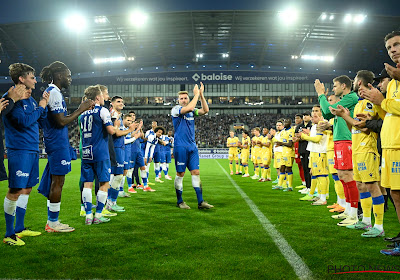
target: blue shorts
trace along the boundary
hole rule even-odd
[[[124,169],[125,155],[125,150],[121,148],[115,148],[115,150],[117,166],[112,166],[111,170],[111,174],[118,175],[124,174],[123,173]]]
[[[50,171],[50,174],[54,175],[58,175],[60,176],[68,174],[71,170],[71,150],[68,148],[64,149],[62,149],[49,153],[48,154],[48,159]]]
[[[29,188],[33,187],[39,183],[39,153],[23,150],[11,150],[9,149],[7,154],[8,158],[9,182],[9,188],[15,188],[22,189]]]
[[[165,152],[164,151],[160,151],[160,161],[161,163],[165,163],[166,161]]]
[[[187,167],[189,171],[195,170],[199,169],[199,157],[198,150],[196,146],[180,146],[174,148],[174,154],[176,171],[179,172],[185,172],[186,168]]]
[[[138,168],[145,166],[143,155],[142,156],[141,152],[136,152],[132,153],[132,163],[133,161],[131,168],[139,167]]]
[[[161,153],[159,149],[155,148],[154,155],[153,154],[153,159],[154,163],[158,163],[161,162]]]
[[[166,151],[165,154],[165,161],[163,162],[170,163],[171,163],[171,152],[170,151]]]
[[[94,181],[96,174],[99,182],[103,183],[104,182],[108,182],[110,181],[110,177],[111,167],[110,160],[104,160],[106,161],[92,162],[90,163],[82,161],[81,166],[81,181],[84,182],[92,182]]]
[[[126,170],[130,169],[132,165],[131,164],[131,153],[130,148],[129,150],[125,150],[124,168]]]

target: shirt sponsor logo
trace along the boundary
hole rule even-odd
[[[185,163],[181,162],[177,162],[177,165],[185,165]]]
[[[124,164],[117,163],[117,167],[124,167]]]
[[[24,173],[20,170],[19,169],[16,173],[16,176],[21,177],[29,177],[29,173]]]
[[[391,173],[398,173],[396,174],[400,173],[400,162],[398,161],[394,161],[392,162]]]
[[[65,166],[70,165],[71,165],[71,162],[69,161],[63,160],[62,159],[61,164]]]

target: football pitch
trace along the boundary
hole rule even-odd
[[[45,279],[246,279],[399,279],[399,274],[381,272],[386,271],[400,271],[399,258],[381,255],[378,251],[387,245],[381,238],[367,239],[360,236],[362,232],[337,226],[326,206],[311,206],[309,202],[298,201],[302,195],[297,192],[284,192],[271,189],[271,182],[259,183],[252,179],[234,175],[230,177],[228,160],[205,159],[200,161],[201,177],[204,199],[216,207],[209,210],[198,210],[196,196],[191,184],[189,171],[185,177],[183,199],[193,209],[185,210],[177,208],[173,180],[151,186],[158,191],[153,193],[140,191],[129,198],[118,198],[118,204],[125,207],[126,212],[111,218],[111,223],[86,226],[83,218],[79,216],[80,196],[78,184],[80,175],[80,160],[73,162],[72,171],[66,178],[61,205],[60,220],[76,228],[74,233],[46,233],[44,229],[47,218],[46,199],[37,192],[37,186],[32,192],[29,200],[25,224],[32,229],[42,231],[42,236],[23,238],[27,245],[20,247],[13,247],[2,244],[0,251],[0,278]],[[389,211],[385,213],[384,226],[387,236],[394,236],[400,231],[393,205],[389,202]],[[329,205],[337,200],[331,180]],[[7,182],[0,182],[0,195],[3,199],[7,190]],[[297,167],[294,167],[294,186],[300,185]],[[333,274],[353,270],[381,271],[358,273]],[[5,232],[4,215],[0,220],[1,235]],[[175,178],[175,170],[173,162],[170,166],[170,175]],[[154,183],[154,172],[151,166],[150,181]],[[47,161],[40,160],[41,172]],[[272,179],[277,177],[274,169]]]

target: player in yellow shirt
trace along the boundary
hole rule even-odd
[[[255,127],[257,128],[254,128],[254,138],[253,136],[252,141],[253,151],[254,155],[251,156],[254,158],[253,160],[255,174],[250,178],[254,179],[258,179],[260,178],[259,173],[260,168],[259,167],[262,163],[262,155],[261,142],[262,140],[261,131],[259,127]]]
[[[327,208],[331,208],[330,212],[338,212],[340,213],[344,211],[346,206],[346,202],[344,190],[343,185],[338,176],[337,171],[334,167],[334,145],[332,129],[334,122],[334,118],[331,118],[328,123],[324,122],[323,128],[319,123],[318,128],[320,132],[325,132],[328,137],[327,152],[327,156],[329,172],[331,174],[334,181],[335,189],[337,196],[337,202],[331,205],[327,206]],[[341,100],[340,98],[334,94],[328,96],[328,101],[330,104],[334,104]]]
[[[305,201],[314,201],[313,205],[318,206],[327,204],[328,188],[329,183],[328,172],[329,174],[327,159],[327,148],[328,138],[325,131],[325,133],[318,132],[317,125],[323,121],[322,113],[314,112],[312,115],[312,121],[313,125],[310,130],[310,134],[308,135],[303,132],[300,135],[300,139],[308,141],[307,150],[310,151],[310,156],[309,165],[311,172],[311,187],[307,194],[298,200]],[[313,198],[314,193],[317,187],[318,189],[318,197]]]
[[[230,137],[227,138],[227,146],[229,149],[229,157],[228,155],[230,170],[230,175],[233,175],[233,162],[234,160],[236,164],[235,165],[236,174],[238,174],[238,152],[239,140],[237,136],[236,138],[234,131],[230,131]]]
[[[360,200],[363,211],[363,219],[360,221],[352,215],[348,218],[340,223],[345,225],[351,229],[358,229],[369,230],[361,235],[363,237],[375,237],[384,236],[383,224],[384,206],[384,199],[378,182],[380,181],[379,166],[379,156],[377,148],[377,133],[370,131],[361,131],[354,127],[356,120],[349,115],[343,107],[339,107],[336,109],[331,109],[332,113],[344,119],[348,124],[353,126],[352,131],[352,139],[353,165],[354,179],[357,183],[357,187],[360,193]],[[378,118],[379,107],[367,100],[361,98],[354,108],[354,117],[358,114],[369,114],[374,118]],[[357,91],[361,88],[367,88],[368,84],[372,84],[375,76],[371,71],[362,70],[357,72],[357,75],[354,80],[354,87]],[[372,205],[375,218],[375,224],[372,228],[371,221],[371,211]]]
[[[282,146],[282,150],[281,165],[279,169],[280,173],[278,185],[272,189],[283,189],[283,182],[285,177],[287,177],[287,187],[283,191],[292,191],[293,189],[292,185],[293,181],[293,175],[292,168],[295,154],[294,153],[294,147],[293,142],[294,130],[291,126],[291,119],[285,119],[283,122],[284,126],[284,130],[281,131],[280,137],[280,141],[277,141],[276,144],[278,147]]]
[[[259,182],[270,181],[271,181],[271,173],[270,166],[272,155],[272,148],[271,141],[272,140],[268,139],[269,132],[268,128],[263,128],[263,137],[261,142],[262,150],[262,175],[260,179],[259,178]]]
[[[249,132],[245,130],[242,134],[242,140],[239,144],[239,146],[242,150],[241,151],[241,162],[243,166],[244,171],[244,175],[241,177],[250,177],[248,169],[248,162],[250,154],[251,140],[249,136]]]

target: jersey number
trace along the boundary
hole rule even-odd
[[[85,116],[82,123],[81,124],[81,128],[82,132],[85,132],[92,131],[93,119],[93,115],[88,115],[90,116]]]

